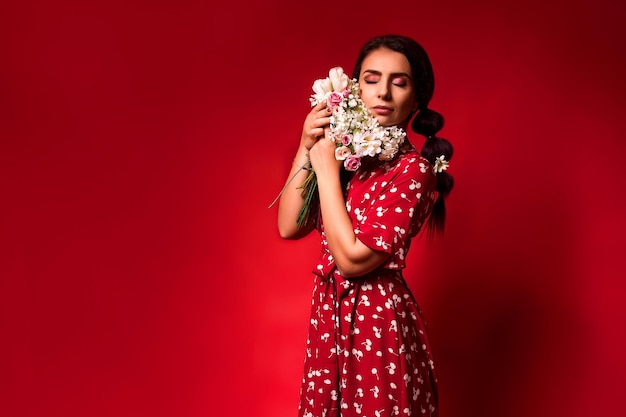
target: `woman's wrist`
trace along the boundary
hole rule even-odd
[[[293,164],[303,168],[306,169],[310,168],[310,163],[309,152],[307,148],[301,147],[296,154],[293,161]]]
[[[310,160],[305,161],[304,163],[300,163],[295,160],[297,159],[294,159],[292,163],[295,166],[300,170],[305,170],[309,171],[313,168],[311,168]]]

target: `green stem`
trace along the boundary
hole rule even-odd
[[[315,174],[312,169],[309,174],[301,186],[297,188],[303,189],[301,194],[304,200],[303,205],[299,213],[297,220],[297,224],[298,228],[300,228],[308,223],[308,221],[311,209],[311,204],[314,196],[317,191],[317,182]]]

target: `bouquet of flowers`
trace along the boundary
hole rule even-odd
[[[406,137],[404,130],[396,126],[388,127],[382,127],[360,99],[358,81],[347,76],[341,67],[334,67],[329,70],[329,76],[315,81],[312,88],[314,92],[310,98],[311,107],[325,101],[332,111],[330,119],[330,128],[329,137],[336,143],[335,156],[337,160],[343,161],[343,167],[349,171],[356,171],[361,165],[361,159],[365,157],[376,157],[381,160],[391,160],[395,156]],[[304,203],[297,220],[298,228],[307,223],[314,196],[317,190],[317,183],[314,170],[310,169],[309,174],[301,186]]]
[[[395,156],[406,137],[404,130],[396,126],[388,127],[381,126],[359,97],[359,87],[357,79],[349,79],[341,67],[335,67],[330,69],[328,78],[316,80],[312,86],[314,93],[310,98],[311,107],[325,101],[332,112],[330,119],[330,128],[329,137],[336,143],[335,156],[337,160],[343,161],[343,167],[349,171],[356,171],[361,165],[361,159],[365,157],[377,157],[381,160],[391,160]],[[304,182],[301,186],[304,203],[298,217],[298,228],[307,223],[310,211],[310,206],[317,188],[315,173],[312,169]]]
[[[343,161],[344,168],[349,171],[355,171],[361,166],[361,158],[378,156],[379,160],[388,160],[392,159],[405,139],[406,135],[402,129],[395,126],[391,127],[385,127],[381,126],[359,97],[359,87],[356,79],[349,79],[340,66],[330,69],[328,78],[316,80],[313,85],[314,94],[310,98],[311,106],[315,106],[321,102],[326,101],[328,107],[332,110],[330,128],[330,137],[336,144],[335,156],[337,160]]]

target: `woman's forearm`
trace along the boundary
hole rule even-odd
[[[304,227],[299,229],[297,226],[297,220],[299,213],[302,208],[304,203],[301,186],[311,171],[311,167],[308,155],[308,150],[300,146],[294,158],[291,169],[288,175],[286,183],[279,200],[278,215],[278,228],[280,236],[286,239],[296,239],[307,235],[312,229],[312,222],[310,222]]]
[[[387,253],[372,250],[361,242],[356,235],[346,208],[339,175],[335,173],[327,174],[321,173],[318,177],[318,185],[320,200],[320,207],[328,246],[337,267],[344,277],[350,278],[363,275],[379,266],[388,257]]]

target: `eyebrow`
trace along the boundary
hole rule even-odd
[[[398,72],[396,73],[392,73],[389,75],[394,76],[402,76],[406,77],[410,79],[412,78],[411,75],[408,74],[403,72]],[[382,75],[382,72],[370,69],[367,69],[362,72],[365,74],[370,73],[376,75]]]

